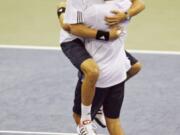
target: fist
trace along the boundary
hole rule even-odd
[[[112,40],[116,39],[120,36],[121,32],[120,28],[118,27],[113,27],[111,28],[109,34],[110,32],[110,40]]]

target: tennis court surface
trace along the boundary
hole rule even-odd
[[[36,134],[37,135],[74,135],[72,134],[64,134],[67,133],[76,133],[76,128],[72,118],[72,109],[74,89],[77,79],[77,72],[76,70],[62,53],[60,49],[36,49],[0,48],[0,135],[11,135],[20,134],[24,135],[28,134],[32,135]],[[179,135],[180,131],[180,119],[179,115],[180,109],[180,55],[176,54],[140,53],[133,53],[134,56],[139,59],[143,65],[143,69],[137,76],[126,83],[126,89],[125,98],[122,110],[121,117],[122,124],[125,130],[126,135]],[[98,126],[98,133],[107,134],[107,133]]]

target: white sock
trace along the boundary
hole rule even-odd
[[[86,106],[82,104],[81,105],[81,122],[83,122],[85,120],[91,120],[91,106],[93,105]]]

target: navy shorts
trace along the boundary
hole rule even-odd
[[[106,117],[111,118],[119,118],[122,105],[124,97],[124,82],[121,83],[116,85],[115,85],[111,87],[105,88],[96,88],[95,96],[92,104],[91,115],[92,113],[92,118],[93,120],[95,116],[101,106],[103,105],[103,110]],[[81,87],[82,83],[81,80],[79,80],[76,87],[75,94],[74,102],[73,111],[74,112],[77,114],[81,115]]]
[[[75,67],[80,70],[80,67],[83,62],[87,59],[92,58],[87,51],[85,47],[83,42],[79,39],[77,37],[77,39],[67,42],[63,42],[61,45],[62,50],[63,52],[68,58]]]

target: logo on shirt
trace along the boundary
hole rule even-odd
[[[102,36],[98,39],[105,40],[105,36]]]
[[[62,12],[64,10],[61,8],[60,7],[59,12]]]

